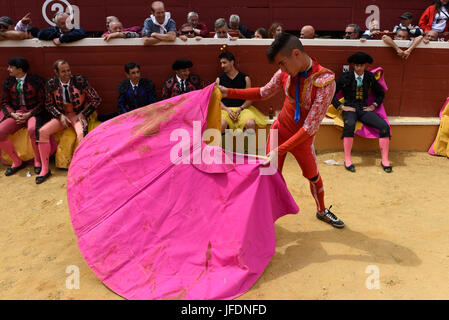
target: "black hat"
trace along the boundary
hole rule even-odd
[[[1,18],[0,16],[0,24],[7,28],[12,25],[14,24],[13,20],[10,18],[6,16],[2,16]]]
[[[194,65],[193,64],[190,60],[184,59],[178,59],[173,63],[172,68],[172,69],[176,71],[177,70],[190,68]]]
[[[403,13],[399,18],[402,19],[412,19],[413,17],[412,13],[408,12]]]
[[[362,64],[369,63],[369,64],[373,63],[373,59],[369,54],[362,52],[357,52],[349,57],[347,61],[349,62],[347,63]]]

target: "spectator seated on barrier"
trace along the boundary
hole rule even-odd
[[[410,37],[415,37],[423,35],[423,30],[418,26],[412,24],[413,15],[409,12],[405,12],[399,17],[400,21],[399,25],[396,25],[393,29],[393,33],[396,33],[398,29],[399,30],[407,30],[410,35]]]
[[[193,28],[195,36],[208,37],[209,33],[209,31],[205,23],[201,22],[199,22],[199,17],[198,13],[194,12],[189,12],[187,16],[187,24],[191,25]],[[181,28],[178,33],[182,34],[181,33]]]
[[[168,99],[191,91],[198,90],[204,88],[204,83],[199,76],[190,72],[190,68],[192,68],[193,64],[190,60],[182,59],[177,59],[172,66],[172,70],[176,73],[167,79],[166,78],[162,91],[162,99]]]
[[[37,37],[41,40],[52,40],[54,44],[58,46],[64,43],[68,43],[80,40],[86,37],[84,30],[80,27],[76,28],[71,24],[70,17],[67,13],[56,13],[53,20],[56,26],[50,27],[49,28],[40,30]]]
[[[89,83],[85,77],[81,75],[72,75],[70,66],[66,60],[57,60],[54,64],[54,71],[56,76],[48,80],[46,84],[46,97],[45,106],[53,118],[40,128],[38,144],[41,159],[42,167],[41,173],[36,178],[36,183],[40,184],[50,177],[51,173],[49,169],[50,141],[50,136],[56,134],[56,139],[58,143],[58,148],[56,156],[56,166],[68,168],[74,151],[78,144],[87,135],[88,131],[93,129],[99,123],[96,119],[96,110],[101,103],[101,99],[96,91]]]
[[[425,32],[429,30],[434,30],[441,34],[441,33],[445,34],[449,32],[449,0],[436,0],[434,4],[428,7],[423,13],[420,18],[419,23],[419,27]]]
[[[26,167],[25,161],[30,160],[34,158],[34,172],[39,175],[41,168],[41,163],[40,156],[36,140],[36,128],[42,124],[42,118],[46,112],[44,107],[45,93],[44,88],[45,80],[39,76],[32,74],[28,74],[29,64],[25,58],[21,57],[13,57],[8,60],[8,69],[9,76],[3,83],[1,104],[2,108],[2,112],[0,115],[0,149],[10,158],[5,161],[12,160],[12,165],[6,170],[5,175],[9,176]],[[28,143],[31,148],[31,159],[28,151],[28,157],[21,158],[16,149],[13,142],[8,136],[16,133],[23,128],[28,129],[20,133],[21,137],[16,137],[23,143],[20,146],[22,154],[26,156]],[[28,131],[28,138],[25,137]]]
[[[306,25],[302,27],[300,33],[300,38],[303,39],[314,39],[315,37],[315,30],[313,26],[310,25]]]
[[[252,105],[252,101],[226,98],[223,98],[221,102],[222,126],[221,130],[223,134],[227,128],[234,129],[246,130],[252,129],[254,133],[257,128],[266,128],[267,117]],[[236,69],[235,64],[235,56],[230,52],[226,51],[219,54],[219,61],[224,73],[216,79],[216,84],[228,88],[240,89],[251,88],[251,81],[249,76]]]
[[[107,16],[106,19],[106,27],[107,31],[103,33],[101,37],[103,38],[111,33],[113,33],[113,31],[111,31],[111,27],[110,23],[113,22],[120,22],[120,20],[115,16]],[[139,34],[142,30],[142,27],[140,26],[135,26],[127,28],[123,28],[123,24],[122,26],[122,32],[126,33],[130,32]]]
[[[424,44],[428,44],[431,41],[438,41],[438,39],[439,35],[437,31],[433,30],[428,30],[424,33],[423,42]]]
[[[239,34],[238,35],[239,38],[246,38],[251,39],[255,34],[251,31],[250,31],[248,27],[240,23],[240,17],[236,14],[232,14],[229,19],[229,24],[227,25],[229,30],[230,31],[234,31]]]
[[[423,36],[419,36],[415,38],[411,41],[411,45],[405,50],[403,50],[396,44],[394,40],[403,40],[408,40],[409,38],[409,34],[408,30],[398,29],[395,35],[393,40],[390,36],[386,35],[383,35],[382,38],[383,42],[394,49],[396,51],[397,55],[404,59],[407,59],[415,48],[420,44],[423,39]]]
[[[361,41],[363,42],[367,40],[372,40],[377,38],[380,34],[380,26],[378,21],[374,19],[369,23],[369,29],[367,30],[361,35],[360,40]]]
[[[137,32],[131,31],[124,31],[123,26],[123,24],[119,21],[111,21],[109,25],[109,34],[104,35],[103,37],[104,41],[108,42],[112,39],[121,38],[125,39],[130,38],[139,38],[140,36]]]
[[[284,30],[284,28],[282,24],[277,22],[274,22],[270,27],[268,31],[268,37],[274,39],[275,39],[277,35],[281,34]]]
[[[2,16],[1,18],[0,16],[0,40],[23,40],[33,38],[29,33],[21,31],[18,31],[14,30],[14,23],[12,19],[6,16]]]
[[[254,37],[252,38],[257,39],[264,39],[268,38],[268,31],[267,33],[266,29],[262,28],[258,28],[255,32]]]
[[[360,27],[356,24],[350,24],[345,28],[345,32],[344,39],[360,39],[360,35],[361,31]]]
[[[229,34],[229,31],[226,22],[224,18],[220,18],[218,19],[217,19],[214,25],[215,29],[215,33],[214,38],[216,39],[220,38],[221,39],[226,39],[233,40],[233,41],[238,39],[238,37],[234,37]]]
[[[182,25],[181,30],[180,28],[179,38],[184,41],[187,41],[188,38],[194,38],[198,41],[202,40],[202,37],[200,36],[196,36],[192,25],[187,23],[187,24]]]
[[[374,128],[378,130],[379,144],[382,156],[381,165],[384,171],[388,173],[392,173],[392,168],[389,162],[388,157],[390,134],[390,127],[387,121],[386,114],[381,115],[374,111],[381,107],[385,95],[384,90],[373,73],[366,70],[367,66],[373,62],[372,57],[364,52],[358,52],[348,57],[348,62],[352,65],[354,70],[344,72],[338,79],[336,83],[336,92],[331,104],[341,113],[344,121],[344,126],[342,135],[345,158],[345,167],[348,171],[355,172],[355,167],[352,163],[351,156],[351,152],[353,144],[353,138],[357,120],[366,125]],[[338,100],[338,95],[340,91],[344,100],[344,104]],[[369,99],[370,90],[376,99]]]
[[[144,40],[144,45],[153,45],[162,42],[172,42],[176,40],[177,30],[176,23],[171,17],[170,11],[166,13],[164,3],[160,1],[156,1],[151,4],[152,15],[144,21],[144,27],[142,31],[142,36]]]

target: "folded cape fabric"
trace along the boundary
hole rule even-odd
[[[429,154],[433,155],[437,155],[449,157],[449,96],[445,102],[439,114],[440,122],[439,130],[438,130],[436,138],[432,145],[428,151]]]
[[[197,134],[205,131],[211,106],[217,106],[221,96],[217,95],[213,84],[204,89],[191,92],[135,110],[103,123],[87,135],[76,151],[69,169],[67,188],[69,208],[80,251],[93,272],[113,291],[128,299],[230,299],[245,293],[262,274],[275,252],[275,238],[274,221],[285,214],[297,213],[299,209],[287,188],[279,171],[271,175],[261,175],[262,161],[255,157],[223,151],[220,147],[205,144]]]

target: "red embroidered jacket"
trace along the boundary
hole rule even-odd
[[[23,91],[26,109],[32,113],[32,116],[35,116],[44,110],[45,92],[44,88],[45,80],[38,75],[28,74],[27,75],[23,84]],[[1,106],[5,117],[11,117],[10,114],[20,109],[21,105],[21,99],[20,94],[17,90],[17,81],[15,77],[8,77],[3,84],[3,89],[1,101]]]
[[[300,145],[309,138],[315,135],[330,105],[335,92],[335,76],[333,72],[323,67],[317,63],[316,59],[312,58],[314,62],[312,69],[307,78],[300,78],[300,94],[301,120],[295,123],[294,118],[296,106],[296,91],[297,75],[293,78],[289,75],[278,70],[267,85],[261,88],[241,89],[228,89],[228,97],[233,98],[249,100],[262,100],[267,99],[283,89],[286,96],[283,107],[278,117],[278,121],[293,134],[290,138],[277,148],[277,152],[281,155]]]
[[[70,82],[69,89],[73,111],[77,114],[82,113],[86,118],[94,112],[99,106],[101,102],[101,98],[92,86],[90,85],[85,77],[81,75],[72,75]],[[47,81],[45,89],[46,91],[45,107],[51,114],[55,118],[59,119],[61,114],[65,114],[65,109],[63,97],[64,91],[59,78],[55,76]]]

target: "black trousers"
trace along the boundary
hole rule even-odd
[[[344,111],[343,110],[342,114],[344,122],[344,127],[343,131],[342,138],[347,137],[353,137],[355,129],[356,121],[358,120],[364,124],[375,128],[379,130],[379,137],[381,138],[390,137],[390,129],[386,121],[373,111],[366,112],[360,107],[356,107],[356,112]]]

